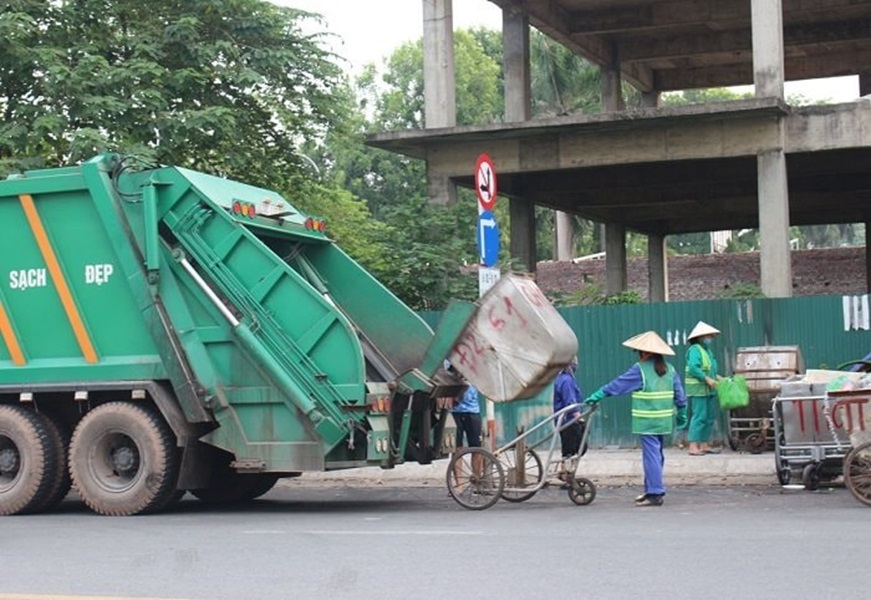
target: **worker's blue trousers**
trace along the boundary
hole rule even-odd
[[[640,436],[642,451],[642,458],[644,474],[645,495],[665,495],[665,490],[663,479],[664,456],[663,453],[663,435],[656,435],[642,434]]]

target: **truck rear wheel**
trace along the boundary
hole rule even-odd
[[[83,417],[73,435],[70,447],[70,470],[74,487],[90,509],[99,514],[115,516],[123,516],[159,510],[168,504],[175,493],[178,473],[178,455],[172,432],[159,415],[143,406],[125,402],[113,402],[96,407]]]
[[[44,421],[38,415],[19,406],[0,405],[0,515],[10,515],[37,511],[52,489],[57,463],[56,448],[51,439]]]
[[[60,425],[51,417],[44,413],[39,413],[35,415],[43,422],[49,441],[54,447],[55,462],[50,474],[50,486],[39,506],[33,508],[36,513],[50,510],[57,506],[66,496],[71,488],[71,479],[67,460],[70,436],[67,430]]]
[[[202,489],[191,490],[190,493],[206,504],[231,504],[253,500],[263,495],[272,489],[277,481],[278,476],[267,474],[249,474],[223,473],[218,477],[214,478],[210,486]]]

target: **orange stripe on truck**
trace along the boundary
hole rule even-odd
[[[88,363],[96,363],[98,359],[94,348],[51,245],[31,196],[23,193],[19,197],[27,219],[50,274],[84,357]]]
[[[5,342],[13,363],[16,365],[22,365],[26,364],[26,360],[19,344],[10,320],[4,306],[0,302],[0,332]]]

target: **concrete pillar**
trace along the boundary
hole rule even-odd
[[[866,71],[859,74],[859,95],[863,96],[871,94],[871,71]]]
[[[535,218],[534,204],[522,198],[512,197],[509,202],[510,234],[510,251],[511,257],[520,261],[529,272],[534,273],[536,269]]]
[[[782,0],[751,0],[751,12],[752,44],[755,93],[757,97],[773,97],[784,98],[784,56]]]
[[[620,293],[626,290],[627,275],[626,270],[626,251],[625,247],[626,233],[625,226],[621,224],[605,224],[603,229],[606,270],[606,294],[610,295]],[[601,87],[602,99],[602,107],[605,112],[613,112],[625,110],[625,105],[622,95],[622,81],[616,47],[612,46],[609,64],[602,67]]]
[[[866,251],[865,255],[866,265],[866,288],[868,293],[871,294],[871,220],[865,220],[865,245]]]
[[[531,102],[529,44],[529,22],[528,17],[525,13],[503,9],[503,21],[502,26],[503,38],[503,58],[505,102],[505,121],[510,123],[529,120],[531,113]]]
[[[531,113],[530,68],[529,57],[529,24],[528,17],[524,12],[503,9],[503,64],[505,84],[505,122],[520,122],[529,120]],[[534,203],[522,197],[509,197],[510,234],[510,252],[512,257],[522,262],[529,272],[535,272],[537,263],[535,237],[535,220]]]
[[[787,186],[786,159],[782,147],[760,153],[757,157],[758,204],[759,222],[761,291],[768,297],[792,297],[792,279],[789,237],[789,206]],[[782,122],[777,126],[783,136],[783,126]]]
[[[555,218],[556,260],[561,261],[567,261],[574,258],[573,234],[573,224],[571,215],[561,211],[555,211],[554,218]]]
[[[429,203],[435,205],[452,205],[456,203],[458,198],[456,183],[450,177],[437,173],[430,172],[429,166],[427,166],[426,181],[427,179],[427,195]]]
[[[642,107],[649,108],[655,108],[659,106],[660,96],[660,91],[641,92],[641,103]]]
[[[622,79],[620,69],[620,65],[617,55],[616,48],[612,46],[609,64],[602,67],[601,80],[602,108],[606,112],[613,112],[625,110],[625,105],[622,93]]]
[[[668,302],[668,280],[666,239],[664,235],[650,234],[648,237],[648,302]]]
[[[627,284],[626,241],[626,227],[621,224],[605,224],[606,238],[605,244],[606,250],[606,295],[612,295],[626,291]]]
[[[423,6],[424,85],[425,107],[425,128],[452,127],[456,125],[455,82],[452,7],[452,0],[422,0]]]
[[[792,297],[791,259],[789,241],[789,205],[787,185],[786,160],[784,152],[784,123],[779,119],[772,131],[771,147],[757,155],[758,209],[759,214],[761,290],[767,297]],[[784,98],[784,56],[782,0],[751,0],[751,18],[755,93],[757,97],[773,97]]]

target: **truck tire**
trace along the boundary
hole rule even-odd
[[[48,435],[49,441],[54,447],[55,464],[51,472],[51,485],[40,505],[34,507],[34,512],[44,512],[55,508],[66,496],[71,488],[71,479],[68,464],[68,454],[70,435],[66,429],[59,425],[57,421],[45,413],[40,412],[36,416],[42,421]]]
[[[45,500],[52,488],[57,464],[56,448],[50,437],[43,420],[36,414],[19,406],[0,405],[0,515],[10,515],[35,512]]]
[[[229,472],[221,473],[219,477],[215,477],[208,488],[190,490],[190,493],[204,503],[218,505],[239,503],[253,500],[263,495],[273,488],[277,480],[277,476],[266,474],[240,474]]]
[[[113,516],[124,516],[156,511],[167,505],[176,492],[179,462],[172,431],[158,414],[143,406],[126,402],[112,402],[98,406],[85,415],[76,427],[70,446],[70,470],[74,488],[91,510],[99,514]]]
[[[243,498],[243,500],[254,500],[266,494],[274,487],[278,480],[278,476],[267,474],[250,475],[255,478],[255,482],[249,488]]]

